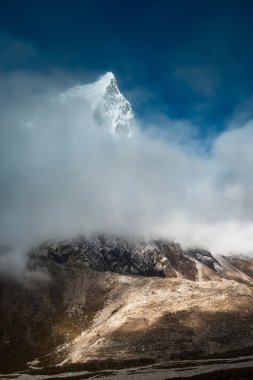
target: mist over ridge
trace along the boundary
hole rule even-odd
[[[1,191],[0,202],[1,215],[0,224],[0,243],[18,247],[27,247],[49,239],[64,239],[84,234],[103,233],[145,238],[160,237],[178,241],[185,247],[200,246],[222,254],[240,253],[251,254],[253,245],[252,199],[253,179],[252,169],[253,157],[252,147],[253,137],[253,125],[251,119],[239,125],[232,119],[225,131],[221,133],[212,141],[209,150],[201,149],[205,142],[200,139],[191,138],[191,128],[188,122],[162,118],[169,124],[166,139],[159,132],[159,125],[149,125],[141,120],[135,120],[135,134],[129,138],[122,134],[112,133],[99,126],[94,118],[94,110],[86,99],[77,95],[66,102],[61,101],[62,90],[52,78],[43,79],[38,76],[15,73],[1,86],[0,95],[3,111],[0,116],[0,187]]]

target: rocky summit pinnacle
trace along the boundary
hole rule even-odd
[[[134,118],[131,106],[127,99],[119,91],[116,79],[112,72],[106,72],[99,80],[92,84],[77,86],[71,88],[61,95],[61,100],[64,102],[74,98],[84,99],[92,111],[94,120],[97,125],[103,129],[109,131],[114,134],[124,135],[130,137],[133,135],[134,127]]]

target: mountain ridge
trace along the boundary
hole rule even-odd
[[[235,258],[231,256],[214,255],[209,251],[198,248],[184,249],[177,243],[164,239],[145,240],[129,239],[114,235],[99,234],[88,237],[82,236],[78,238],[63,241],[47,242],[38,247],[31,250],[30,255],[31,259],[36,261],[52,261],[66,265],[76,265],[82,263],[85,267],[90,269],[104,272],[109,271],[120,274],[176,278],[176,277],[183,278],[193,281],[206,280],[230,279],[253,286],[253,260],[239,257]]]
[[[104,243],[108,247],[108,237],[103,244],[96,242],[94,254],[95,261],[90,263],[78,249],[77,240],[54,244],[31,252],[28,267],[32,270],[40,270],[48,274],[48,278],[34,277],[20,282],[5,278],[0,279],[0,353],[1,373],[11,373],[22,370],[31,375],[66,372],[69,364],[89,363],[90,360],[97,361],[96,368],[100,368],[106,360],[152,360],[157,363],[183,358],[202,358],[208,355],[223,355],[234,350],[250,350],[253,346],[252,320],[253,312],[253,285],[219,273],[210,268],[210,263],[217,262],[205,250],[203,258],[209,257],[207,265],[199,261],[195,268],[194,258],[183,256],[179,246],[172,243],[167,248],[171,272],[166,272],[167,277],[134,273],[118,273],[117,269],[123,264],[121,251],[117,262],[114,258],[105,263],[105,254],[112,255],[110,249],[103,249]],[[196,277],[191,279],[188,265],[181,266],[183,259],[183,264],[189,264]],[[165,249],[164,242],[159,241],[154,249]],[[111,243],[111,248],[115,250],[115,237]],[[154,257],[159,256],[160,250],[153,252]],[[94,264],[101,264],[100,270],[96,270]],[[156,264],[151,259],[151,269]],[[135,255],[130,264],[136,263]],[[201,276],[198,266],[203,267]],[[120,248],[124,247],[124,243],[120,241]],[[116,261],[118,268],[114,266]]]
[[[107,72],[95,82],[91,84],[77,85],[69,89],[60,95],[60,98],[63,103],[67,103],[70,99],[77,98],[83,100],[88,104],[92,111],[94,120],[97,126],[113,134],[123,135],[129,137],[133,136],[135,129],[135,121],[131,105],[127,99],[123,96],[118,87],[116,78],[112,72]]]

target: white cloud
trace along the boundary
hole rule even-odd
[[[57,102],[58,87],[50,82],[26,76],[22,78],[12,76],[11,96],[6,96],[7,85],[1,87],[2,110],[0,120],[0,242],[13,245],[20,244],[28,246],[49,238],[64,238],[83,233],[102,232],[148,236],[160,236],[179,241],[184,245],[199,245],[220,253],[253,253],[253,170],[253,122],[248,122],[239,128],[227,130],[217,137],[208,153],[199,146],[200,142],[185,133],[189,126],[187,122],[176,122],[173,130],[173,121],[169,120],[169,129],[174,131],[166,138],[154,134],[155,126],[152,133],[142,131],[133,139],[126,139],[105,134],[96,128],[89,110],[82,101],[74,101],[68,105]],[[39,84],[35,92],[34,83]],[[174,130],[178,130],[179,139]]]

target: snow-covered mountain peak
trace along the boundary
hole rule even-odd
[[[91,109],[92,110],[94,119],[97,125],[113,133],[125,135],[129,137],[132,136],[134,127],[134,119],[132,109],[130,104],[124,96],[119,91],[116,79],[112,72],[106,72],[99,80],[92,84],[75,86],[71,88],[61,95],[61,100],[66,103],[69,99],[78,98],[84,99]]]
[[[97,82],[97,83],[101,83],[102,86],[102,84],[107,87],[112,83],[110,82],[114,81],[117,85],[116,79],[113,73],[112,72],[108,72],[101,77],[100,78]]]

